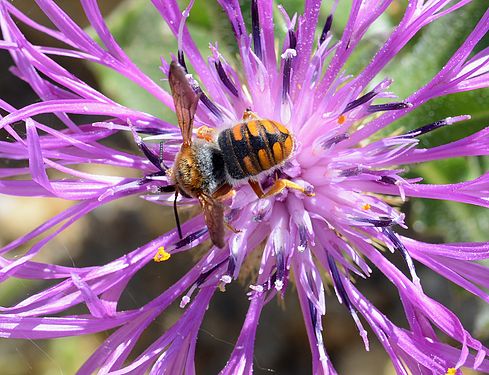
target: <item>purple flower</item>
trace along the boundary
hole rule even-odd
[[[199,328],[215,291],[238,278],[245,261],[263,245],[258,275],[248,291],[249,309],[240,334],[222,374],[247,374],[253,371],[253,346],[262,308],[277,295],[282,298],[291,280],[295,285],[308,334],[314,374],[336,373],[323,344],[322,319],[326,312],[323,281],[333,284],[338,300],[349,310],[368,351],[367,323],[390,357],[398,374],[459,374],[462,366],[489,372],[488,350],[463,327],[458,317],[423,291],[423,284],[416,274],[414,259],[488,303],[489,271],[477,261],[489,258],[489,243],[428,244],[396,234],[397,226],[405,227],[404,214],[385,196],[416,197],[453,201],[489,207],[489,173],[458,184],[430,185],[403,175],[407,165],[441,159],[489,154],[489,127],[455,142],[431,148],[419,148],[419,139],[426,133],[471,118],[466,114],[443,119],[401,134],[379,138],[370,137],[433,98],[489,86],[489,47],[473,54],[474,47],[489,31],[489,10],[433,80],[403,100],[392,102],[388,78],[376,82],[377,75],[424,26],[468,4],[468,0],[410,0],[401,22],[358,76],[349,76],[344,66],[368,29],[384,12],[392,1],[354,0],[349,19],[340,40],[334,40],[330,31],[334,12],[325,20],[319,20],[320,0],[306,0],[303,14],[291,16],[279,6],[287,31],[277,51],[272,0],[251,1],[251,30],[247,30],[238,0],[217,0],[231,21],[240,57],[240,66],[231,66],[215,44],[206,62],[184,25],[194,2],[182,13],[175,0],[152,0],[178,41],[177,62],[196,73],[187,77],[194,91],[201,95],[194,123],[221,129],[240,122],[246,109],[251,108],[259,117],[283,123],[295,137],[296,150],[276,174],[301,186],[314,197],[289,189],[269,198],[259,200],[245,180],[235,186],[235,194],[225,201],[227,222],[239,231],[227,230],[223,249],[212,246],[189,272],[159,296],[139,309],[120,311],[118,299],[136,272],[153,260],[165,260],[210,238],[202,214],[181,224],[182,239],[177,228],[107,264],[80,268],[41,263],[34,259],[55,236],[88,213],[112,201],[133,195],[161,204],[174,204],[166,172],[180,148],[181,136],[173,117],[164,120],[120,105],[88,85],[58,63],[57,55],[99,63],[136,83],[172,110],[172,95],[138,69],[110,34],[95,0],[79,0],[101,43],[96,42],[52,0],[35,0],[53,24],[51,28],[36,23],[7,0],[0,0],[1,49],[8,51],[15,62],[11,72],[29,84],[41,100],[19,109],[0,99],[0,126],[11,138],[0,142],[1,158],[28,163],[1,168],[0,193],[17,196],[56,197],[76,202],[73,206],[2,248],[0,280],[12,278],[51,280],[51,286],[10,307],[1,307],[0,337],[38,339],[62,337],[115,330],[80,369],[80,373],[195,373],[194,358]],[[395,325],[356,288],[353,279],[369,277],[374,266],[397,288],[409,327]],[[143,330],[177,300],[184,312],[174,324],[131,363],[126,362]],[[118,132],[131,132],[140,152],[129,153],[106,145],[103,140]],[[101,175],[73,167],[84,164],[112,166],[137,171],[140,177]],[[24,24],[65,44],[60,48],[37,45],[27,39],[18,24]],[[407,276],[385,257],[386,250],[398,252],[406,263]],[[34,118],[38,114],[54,114],[65,126],[60,130]],[[98,122],[77,126],[72,114],[98,115]],[[88,315],[68,315],[71,307],[82,304],[89,309]],[[163,151],[145,139],[148,135],[165,142]],[[264,188],[274,183],[275,173],[259,180]],[[161,71],[168,76],[170,59],[162,58]],[[195,199],[182,198],[181,202],[198,205]],[[321,33],[316,33],[319,22],[325,22]]]

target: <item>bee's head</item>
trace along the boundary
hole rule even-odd
[[[189,197],[196,197],[196,192],[200,191],[202,183],[202,176],[198,167],[193,150],[189,147],[183,147],[177,156],[172,169],[172,179],[179,189],[182,195]]]

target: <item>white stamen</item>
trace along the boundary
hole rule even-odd
[[[232,280],[232,277],[231,276],[226,274],[221,277],[220,281],[225,284],[230,284]]]
[[[445,120],[446,124],[449,125],[453,124],[457,122],[469,120],[471,119],[471,116],[469,115],[462,115],[458,116],[452,117],[447,117]]]
[[[297,55],[297,51],[294,49],[288,48],[288,50],[287,48],[283,54],[281,54],[281,58],[284,59],[290,59],[296,56]]]
[[[284,283],[283,284],[283,280],[276,280],[274,283],[275,288],[277,291],[281,291],[283,287]]]
[[[264,289],[262,285],[250,285],[249,288],[254,291],[260,293],[261,293],[265,290]]]
[[[188,296],[184,296],[181,301],[179,306],[181,307],[179,308],[184,308],[190,301],[190,297]]]

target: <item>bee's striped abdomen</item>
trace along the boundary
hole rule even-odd
[[[242,179],[256,175],[273,167],[285,161],[290,155],[293,149],[293,140],[287,128],[275,121],[261,119],[240,123],[223,131],[219,135],[218,140],[219,146],[223,154],[225,163],[230,176],[235,179]]]

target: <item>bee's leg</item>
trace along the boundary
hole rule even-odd
[[[244,120],[248,120],[259,119],[258,115],[252,111],[250,110],[252,109],[247,108],[244,113],[242,119]]]
[[[197,137],[198,139],[202,139],[208,142],[210,142],[214,139],[215,129],[211,128],[207,126],[203,125],[197,129]]]
[[[258,181],[249,180],[250,185],[256,194],[260,199],[269,197],[277,194],[281,192],[286,188],[299,191],[308,196],[314,196],[315,194],[307,191],[305,188],[289,180],[285,179],[278,179],[269,189],[265,194],[262,189]]]
[[[227,195],[230,193],[234,194],[233,186],[227,183],[225,183],[219,187],[212,195],[212,199],[216,199],[224,200],[229,197]]]
[[[232,186],[233,185],[227,184],[229,183],[225,183],[219,187],[212,195],[213,200],[214,199],[218,199],[221,201],[223,201],[232,196],[235,192]],[[237,229],[230,224],[225,220],[224,223],[227,228],[228,229],[235,233],[239,233],[242,231]]]
[[[166,186],[158,187],[157,189],[157,193],[166,193],[175,192],[176,190],[176,189],[175,185],[168,185]]]
[[[225,225],[227,228],[228,229],[236,234],[241,232],[241,230],[237,229],[227,222],[225,220]]]
[[[262,189],[260,183],[257,181],[249,179],[248,182],[251,187],[260,200],[265,194]]]

